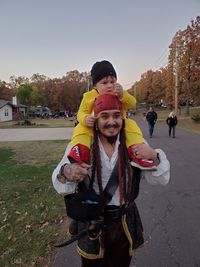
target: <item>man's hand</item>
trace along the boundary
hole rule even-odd
[[[64,170],[64,174],[66,178],[67,182],[68,181],[80,182],[84,180],[84,179],[88,174],[88,169],[92,166],[88,164],[84,163],[73,163],[65,165]]]
[[[143,143],[144,144],[137,144],[133,146],[132,147],[136,157],[139,159],[153,160],[154,162],[157,158],[157,152],[152,148],[148,145]]]
[[[123,96],[123,88],[119,83],[115,83],[114,86],[114,92],[119,98],[120,100]]]
[[[86,119],[86,125],[89,127],[93,127],[96,120],[96,118],[90,115],[88,115]]]

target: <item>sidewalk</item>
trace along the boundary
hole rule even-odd
[[[31,128],[11,129],[0,129],[0,142],[11,141],[19,141],[38,140],[62,140],[70,139],[70,138],[72,134],[73,128],[70,128],[65,127],[61,128]]]

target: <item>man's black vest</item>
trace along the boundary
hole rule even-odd
[[[124,231],[125,232],[130,243],[130,248],[129,250],[131,256],[133,251],[144,243],[143,234],[143,228],[139,213],[137,207],[135,203],[135,199],[136,199],[139,193],[139,188],[141,176],[141,170],[132,166],[132,173],[133,177],[132,182],[132,188],[130,196],[129,202],[126,208],[125,214],[123,214],[121,218]],[[80,255],[84,257],[89,259],[93,259],[102,258],[104,254],[102,235],[98,236],[98,238],[92,239],[87,234],[78,240],[77,250]],[[72,236],[83,231],[89,227],[89,222],[83,222],[85,223],[79,221],[76,223],[73,221],[68,230],[70,236]]]

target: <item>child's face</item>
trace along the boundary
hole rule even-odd
[[[110,93],[114,93],[114,85],[116,82],[116,78],[112,76],[108,76],[101,79],[101,80],[97,82],[95,87],[99,93],[99,94]]]

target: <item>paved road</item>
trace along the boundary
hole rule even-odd
[[[157,124],[154,138],[150,139],[146,138],[153,147],[160,147],[166,152],[171,164],[171,180],[168,186],[163,188],[158,186],[154,187],[144,183],[141,186],[141,192],[140,197],[137,202],[141,213],[145,231],[145,236],[147,241],[144,249],[140,250],[136,258],[136,266],[139,267],[173,267],[177,266],[184,267],[200,267],[200,255],[199,251],[200,243],[200,232],[199,228],[200,220],[200,165],[199,161],[200,143],[200,135],[194,134],[177,129],[177,139],[169,138],[166,125]],[[139,123],[145,135],[148,136],[148,132],[146,122],[140,121]]]
[[[137,201],[138,206],[143,223],[145,232],[145,244],[144,248],[138,250],[135,254],[132,261],[132,266],[143,267],[200,267],[200,255],[199,251],[200,243],[200,232],[199,228],[200,220],[200,165],[199,161],[200,143],[200,135],[193,134],[177,129],[177,138],[173,139],[168,137],[166,125],[157,124],[155,130],[155,136],[151,139],[148,138],[147,125],[143,120],[139,120],[138,122],[147,140],[153,147],[162,148],[166,153],[171,163],[171,181],[166,187],[156,186],[152,186],[143,181],[141,183],[140,195]],[[58,249],[56,254],[54,267],[80,267],[79,258],[75,251],[74,245],[71,245],[66,248]],[[49,134],[56,129],[44,129],[48,132],[40,134],[40,141],[42,136],[48,138]],[[58,129],[59,133],[64,130],[64,135],[60,139],[67,139],[68,128]],[[54,133],[54,139],[59,139],[55,132]],[[0,140],[3,135],[0,128]]]
[[[73,128],[69,128],[65,127],[63,128],[32,128],[12,129],[0,129],[0,142],[3,141],[17,141],[36,140],[58,140],[63,139],[65,140],[70,138],[72,133]]]

